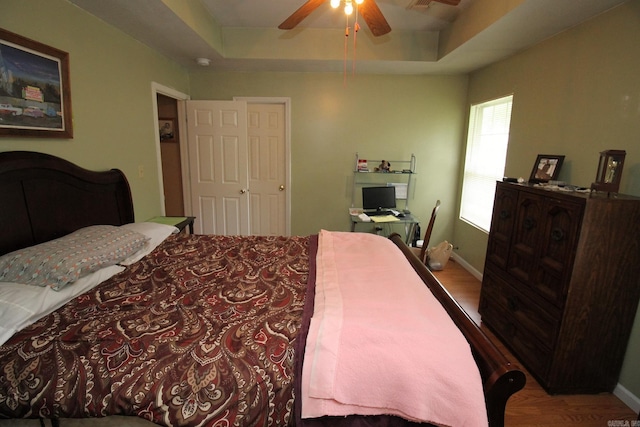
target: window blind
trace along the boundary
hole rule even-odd
[[[495,181],[503,178],[509,137],[509,132],[513,95],[471,106],[469,129],[464,170],[460,218],[485,231],[489,231],[493,206],[495,190]]]

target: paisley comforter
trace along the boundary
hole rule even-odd
[[[173,235],[142,260],[17,334],[0,348],[0,418],[99,417],[116,414],[138,416],[164,426],[193,425],[288,425],[293,419],[294,344],[298,338],[315,242],[315,237],[237,237],[190,235]]]

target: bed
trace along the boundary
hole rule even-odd
[[[0,324],[0,419],[52,419],[55,424],[68,418],[131,416],[160,425],[293,425],[311,427],[330,425],[478,425],[503,426],[507,399],[524,386],[526,376],[504,357],[397,235],[387,239],[362,233],[321,232],[312,236],[213,236],[178,234],[169,226],[134,221],[132,197],[126,177],[119,170],[92,172],[46,153],[0,152],[0,222],[3,226],[0,251],[5,263],[0,269],[0,308],[7,314],[28,305],[28,316],[11,327]],[[79,247],[100,248],[101,254],[82,255],[64,275],[24,263],[24,256],[52,258],[62,240]],[[443,377],[444,384],[423,390],[432,377]],[[43,282],[33,286],[15,282],[25,277]],[[93,260],[90,274],[84,275],[86,259]]]

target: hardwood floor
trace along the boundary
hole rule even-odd
[[[497,346],[512,362],[525,372],[527,379],[525,388],[511,397],[507,405],[505,421],[506,426],[530,427],[537,426],[572,426],[603,427],[612,425],[629,426],[640,425],[636,414],[613,394],[605,393],[594,395],[549,395],[544,390],[504,345],[482,323],[477,310],[479,299],[481,283],[454,260],[450,260],[444,270],[433,272],[449,292]]]

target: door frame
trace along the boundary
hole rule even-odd
[[[156,161],[157,165],[160,202],[160,214],[165,216],[166,212],[165,206],[164,187],[162,168],[162,161],[160,140],[157,95],[160,94],[177,100],[178,104],[178,119],[180,124],[178,127],[180,132],[183,132],[184,126],[181,125],[184,123],[184,101],[189,100],[190,96],[156,82],[151,82],[151,89],[153,112],[153,125],[155,133],[155,141]],[[188,172],[185,168],[186,144],[180,143],[180,150],[181,164],[183,183],[184,188],[185,176],[188,178]],[[186,199],[182,201],[185,206],[185,213],[189,215],[187,208]],[[186,141],[186,135],[180,134],[180,141]],[[186,193],[183,198],[187,197]]]
[[[165,215],[164,196],[164,187],[162,175],[162,164],[158,122],[157,93],[176,99],[178,103],[178,118],[180,137],[180,141],[186,141],[186,101],[192,98],[188,95],[153,81],[151,85],[153,112],[153,125],[155,132],[156,160],[157,164],[159,189],[160,193],[160,209],[161,215]],[[291,235],[291,97],[233,97],[233,100],[251,103],[274,104],[284,104],[285,110],[285,188],[286,194],[285,217],[285,225],[286,235]],[[189,177],[188,152],[188,144],[180,144],[180,149],[183,189],[183,202],[186,215],[191,215],[191,194]]]
[[[252,97],[234,96],[233,101],[244,101],[248,104],[283,104],[285,111],[285,196],[286,200],[285,205],[285,228],[287,236],[291,235],[291,98],[287,97]]]

